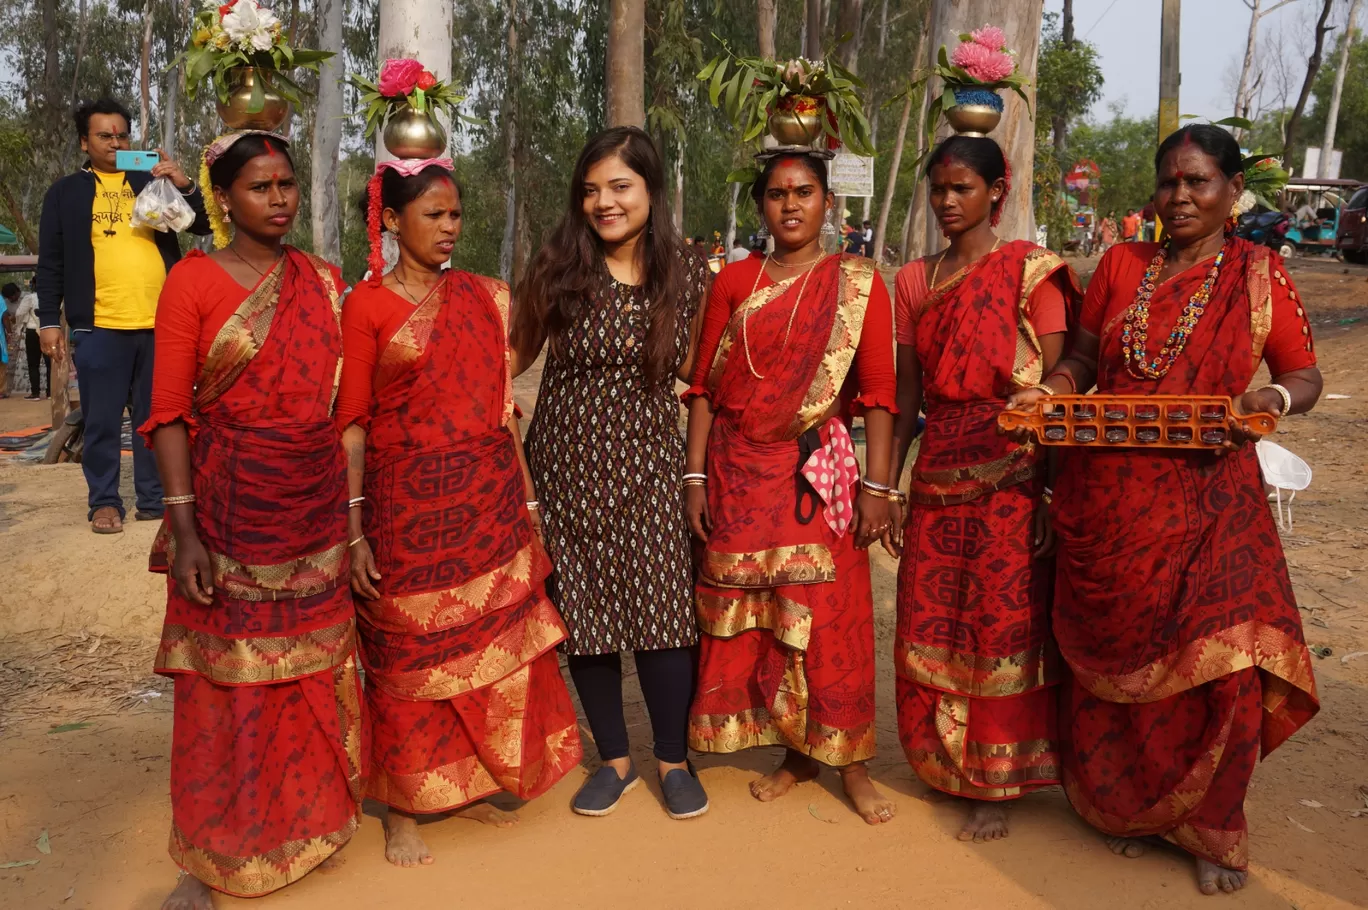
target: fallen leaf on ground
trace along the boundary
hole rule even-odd
[[[49,834],[47,830],[43,829],[36,843],[36,847],[39,852],[45,855],[51,855],[51,850]]]
[[[815,805],[810,804],[808,807],[809,814],[816,819],[828,824],[834,824],[837,822],[832,819],[826,819],[819,815]]]
[[[63,899],[64,903],[70,900],[74,896],[75,890],[73,885]]]
[[[63,733],[83,729],[91,726],[91,722],[73,722],[54,726],[47,732],[50,734]]]
[[[1349,661],[1360,657],[1368,656],[1368,651],[1357,651],[1345,655],[1341,657],[1341,661],[1342,665],[1347,665]]]
[[[1351,396],[1343,394],[1333,393],[1323,396],[1328,400],[1348,400]]]
[[[1323,808],[1323,804],[1319,803],[1318,801],[1305,799],[1298,800],[1299,804],[1305,807],[1314,809],[1319,808]]]
[[[16,861],[12,862],[0,863],[0,869],[10,869],[31,866],[38,864],[40,860],[34,859],[35,860]]]
[[[1290,822],[1303,831],[1309,833],[1316,833],[1315,831],[1297,821],[1288,814],[1287,818]]]

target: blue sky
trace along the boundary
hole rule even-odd
[[[1093,43],[1099,51],[1105,82],[1102,101],[1093,112],[1094,118],[1108,117],[1107,104],[1123,101],[1128,115],[1147,116],[1157,109],[1160,20],[1161,0],[1073,0],[1076,35]],[[1182,77],[1180,111],[1210,119],[1219,119],[1233,114],[1231,89],[1227,74],[1232,69],[1236,74],[1243,55],[1250,13],[1243,0],[1183,0],[1180,54]],[[1314,0],[1298,0],[1262,18],[1259,27],[1260,42],[1285,48],[1290,58],[1298,54],[1292,39]],[[1061,0],[1045,0],[1046,12],[1060,12]],[[1299,79],[1305,67],[1304,58],[1295,62]],[[1263,0],[1265,9],[1278,0]],[[1332,22],[1344,15],[1341,10]]]

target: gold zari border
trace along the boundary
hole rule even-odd
[[[1256,667],[1282,680],[1316,700],[1317,692],[1308,649],[1305,645],[1278,629],[1258,620],[1250,620],[1186,644],[1180,649],[1130,673],[1115,675],[1101,673],[1069,661],[1070,667],[1080,684],[1096,697],[1115,703],[1145,703],[1156,702],[1251,667]],[[1285,688],[1264,686],[1265,710],[1273,712],[1290,694]]]
[[[357,600],[357,610],[378,627],[396,631],[424,633],[453,628],[468,624],[486,614],[511,606],[534,594],[532,582],[535,570],[543,565],[536,543],[529,542],[506,563],[452,588],[415,594],[383,597],[375,601]]]
[[[899,640],[895,647],[895,665],[898,675],[906,680],[943,691],[976,698],[993,698],[1014,696],[1061,682],[1063,668],[1053,644],[1047,642],[1029,650],[1001,657],[986,657],[956,652],[949,648]]]
[[[876,750],[876,732],[873,724],[865,724],[851,730],[816,725],[820,743],[810,743],[806,734],[795,738],[781,727],[765,709],[748,709],[731,715],[691,715],[689,727],[689,746],[698,752],[724,754],[762,746],[784,746],[832,767],[842,767],[872,758]]]
[[[696,618],[700,631],[717,638],[732,638],[746,631],[761,629],[771,632],[778,643],[801,652],[807,649],[811,635],[812,615],[810,608],[767,589],[743,591],[738,598],[700,591],[696,593]]]
[[[304,598],[324,593],[337,587],[343,579],[344,570],[348,565],[346,543],[339,543],[321,552],[295,558],[279,564],[261,565],[248,565],[224,554],[210,553],[216,588],[228,596],[241,600],[257,602]]]
[[[525,619],[510,628],[483,648],[473,653],[454,658],[436,667],[400,672],[387,672],[368,667],[367,680],[380,686],[387,692],[399,698],[422,701],[447,700],[467,692],[495,684],[515,673],[566,638],[565,628],[553,605],[543,596],[538,596],[538,603]]]
[[[337,831],[317,837],[286,842],[268,853],[249,857],[232,857],[193,847],[173,822],[168,847],[172,860],[182,869],[212,889],[237,897],[257,897],[274,892],[302,878],[343,847],[357,831],[360,822],[359,814],[353,816]]]
[[[861,257],[842,257],[839,266],[837,306],[828,342],[803,401],[789,429],[789,436],[795,438],[825,420],[839,395],[859,346],[875,273],[874,260]]]
[[[828,547],[822,544],[800,544],[758,551],[730,553],[706,550],[701,571],[702,577],[707,583],[722,587],[745,588],[768,588],[790,584],[811,584],[837,581],[834,560]]]
[[[1045,763],[1021,767],[1023,761],[1055,751],[1055,745],[1045,738],[1010,744],[983,744],[967,739],[971,699],[965,696],[939,692],[934,723],[944,752],[934,753],[919,749],[906,751],[908,762],[922,781],[943,792],[987,800],[1013,799],[1039,788],[1057,783],[1060,777],[1058,765]],[[966,761],[973,757],[977,767],[971,770]]]
[[[304,677],[345,664],[353,656],[355,641],[355,621],[350,617],[336,625],[292,636],[226,637],[169,623],[164,626],[154,665],[155,671],[163,673],[191,672],[217,683],[227,685],[242,685],[285,681]]]

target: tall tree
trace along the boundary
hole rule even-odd
[[[1335,0],[1322,0],[1322,8],[1315,27],[1312,51],[1308,60],[1307,70],[1297,102],[1287,122],[1282,157],[1284,161],[1289,160],[1295,141],[1298,126],[1322,63],[1325,36],[1332,28],[1328,22]]]
[[[1281,0],[1266,8],[1262,7],[1263,0],[1243,0],[1244,4],[1251,10],[1245,51],[1235,97],[1235,115],[1248,118],[1254,92],[1250,82],[1251,72],[1255,61],[1259,23],[1262,18],[1282,7],[1298,0]]]
[[[1351,0],[1346,20],[1346,27],[1342,37],[1332,92],[1328,105],[1319,161],[1318,177],[1325,178],[1330,176],[1334,146],[1342,95],[1361,4],[1361,0]]]
[[[807,0],[806,11],[803,56],[814,61],[822,56],[822,44],[824,16],[823,0]]]
[[[505,95],[505,171],[504,175],[505,197],[505,222],[499,257],[499,269],[502,280],[509,282],[513,280],[518,206],[517,178],[518,128],[518,92],[514,88]],[[519,65],[518,0],[508,0],[506,43],[508,85],[513,86]]]
[[[760,57],[768,59],[777,59],[775,40],[775,36],[777,24],[777,0],[756,0],[757,12],[758,51]]]
[[[1069,113],[1060,106],[1052,112],[1051,124],[1055,153],[1058,161],[1062,164],[1065,159]],[[1066,54],[1070,54],[1074,48],[1074,29],[1073,0],[1063,0],[1061,17],[1062,21],[1060,40],[1060,48]]]
[[[919,100],[925,95],[925,91],[915,92],[909,88],[906,95],[891,160],[887,179],[874,233],[874,248],[876,262],[881,261],[886,237],[887,227],[896,189],[898,175],[904,150],[907,129],[915,101]],[[927,31],[923,22],[916,53],[913,58],[914,64],[919,65],[926,55]],[[915,71],[910,77],[915,78]]]
[[[608,126],[628,125],[644,128],[646,119],[644,88],[645,0],[611,0],[606,59],[606,113]]]
[[[339,206],[337,176],[343,124],[343,44],[344,0],[316,0],[314,13],[319,31],[319,49],[333,52],[338,55],[320,65],[312,141],[311,194],[311,221],[313,252],[330,262],[341,262],[341,238],[339,228]]]
[[[958,35],[989,21],[1002,28],[1016,52],[1018,69],[1028,82],[1027,94],[1033,101],[1044,0],[1016,0],[1008,5],[995,0],[934,0],[931,13],[927,65],[933,64],[941,46],[954,47],[958,42]],[[1006,239],[1034,238],[1034,226],[1030,182],[1034,161],[1035,132],[1030,113],[1023,102],[1013,93],[1005,93],[1005,113],[993,137],[1003,149],[1014,174],[1014,187],[1004,206],[998,233]],[[939,242],[939,236],[928,226],[927,243],[930,248]],[[926,137],[927,142],[937,137]]]

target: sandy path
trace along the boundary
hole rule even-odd
[[[659,806],[658,789],[638,790],[611,818],[587,819],[569,813],[568,804],[585,771],[578,770],[546,797],[521,809],[522,824],[505,832],[454,819],[424,828],[439,861],[429,869],[399,870],[383,862],[380,823],[370,813],[336,874],[315,876],[259,902],[219,899],[219,908],[330,910],[349,908],[697,907],[702,906],[1049,908],[1206,908],[1222,906],[1311,910],[1368,906],[1368,812],[1361,787],[1368,788],[1368,655],[1341,659],[1368,649],[1368,615],[1361,582],[1368,565],[1368,342],[1367,273],[1311,264],[1295,276],[1314,308],[1327,392],[1352,396],[1288,421],[1278,439],[1312,462],[1317,482],[1296,500],[1295,527],[1284,539],[1310,642],[1332,649],[1316,666],[1324,707],[1318,719],[1259,767],[1248,799],[1254,879],[1240,898],[1204,898],[1195,891],[1188,858],[1162,849],[1134,861],[1113,857],[1057,791],[1035,794],[1013,808],[1011,839],[982,847],[958,843],[959,809],[926,800],[897,749],[892,698],[893,563],[880,553],[875,560],[880,756],[872,765],[875,780],[898,798],[899,816],[884,828],[868,828],[846,807],[833,776],[765,806],[750,799],[745,782],[777,759],[778,749],[699,761],[713,810],[698,821],[671,822]],[[132,524],[121,538],[95,538],[82,523],[84,491],[78,468],[0,466],[0,864],[38,860],[35,865],[0,869],[0,907],[157,910],[176,873],[166,854],[170,688],[146,672],[160,619],[160,584],[143,570],[154,528]],[[630,719],[640,766],[649,769],[649,730],[634,685]],[[0,428],[25,424],[0,401]],[[81,721],[91,726],[54,734],[51,726]],[[52,853],[35,847],[46,829]]]

